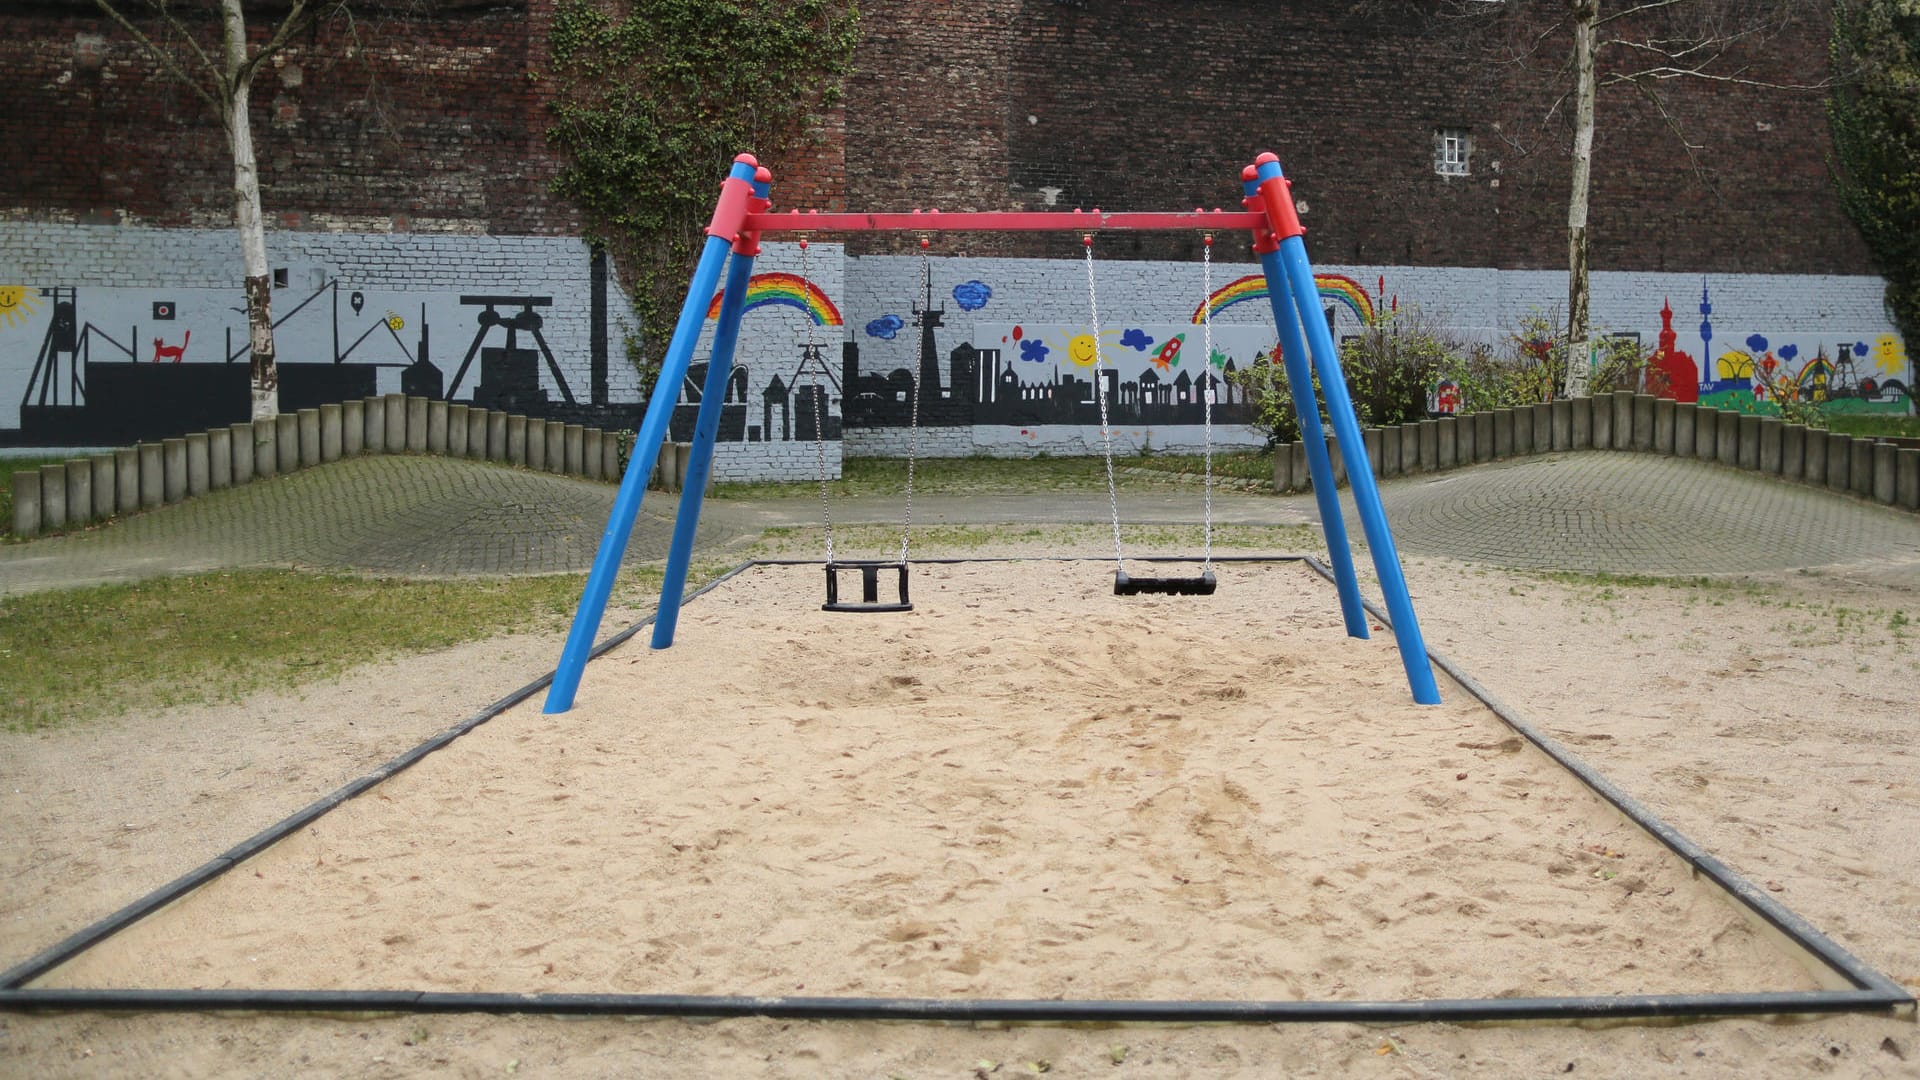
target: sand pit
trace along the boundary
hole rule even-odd
[[[1413,706],[1390,636],[1345,639],[1332,589],[1300,564],[1231,565],[1214,597],[1111,597],[1110,564],[976,563],[917,568],[913,614],[857,617],[821,614],[818,568],[757,567],[686,607],[674,649],[656,653],[637,640],[590,665],[574,711],[544,717],[536,697],[206,887],[47,975],[39,986],[268,988],[1020,998],[1355,1000],[1813,990],[1813,977],[1686,868],[1443,677],[1444,706]]]

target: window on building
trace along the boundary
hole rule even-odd
[[[1471,150],[1471,136],[1466,129],[1446,128],[1435,131],[1435,171],[1442,176],[1469,176],[1469,158]]]

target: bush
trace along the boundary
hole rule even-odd
[[[1453,383],[1457,392],[1456,414],[1463,415],[1554,401],[1565,381],[1566,339],[1550,313],[1531,312],[1499,345],[1467,344],[1452,335],[1438,318],[1411,304],[1381,317],[1341,347],[1341,363],[1359,422],[1364,426],[1388,426],[1428,418],[1432,391],[1442,380]],[[1273,445],[1299,440],[1300,435],[1285,369],[1279,362],[1261,363],[1232,375],[1254,406],[1253,426]],[[1589,385],[1593,393],[1641,388],[1649,356],[1636,339],[1594,333],[1595,367]],[[1316,371],[1314,389],[1317,400],[1321,389]],[[1322,425],[1328,423],[1322,402]]]
[[[1362,426],[1394,425],[1427,417],[1429,392],[1442,371],[1459,368],[1467,348],[1442,330],[1438,321],[1412,305],[1379,317],[1360,334],[1341,343],[1341,365],[1357,417]],[[1285,368],[1276,355],[1270,363],[1257,363],[1232,375],[1254,406],[1253,426],[1265,435],[1270,446],[1299,440],[1300,429]],[[1322,429],[1329,425],[1317,370],[1313,380],[1314,397],[1321,402]]]

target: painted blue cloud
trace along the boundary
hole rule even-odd
[[[1750,336],[1746,339],[1746,343],[1750,351],[1758,353],[1766,351],[1768,344],[1768,339],[1757,333]]]
[[[1154,343],[1155,339],[1139,328],[1130,328],[1121,336],[1120,345],[1139,351],[1144,351]]]
[[[1853,348],[1854,355],[1864,357],[1867,353],[1869,348],[1867,343],[1863,341],[1854,343]]]
[[[1798,353],[1797,345],[1789,343],[1781,347],[1778,352],[1781,359],[1790,361],[1797,357]]]
[[[1028,362],[1045,362],[1050,350],[1044,342],[1034,339],[1025,339],[1020,344],[1020,360]]]
[[[991,297],[992,291],[989,286],[977,280],[971,280],[954,287],[953,292],[954,299],[964,311],[972,312],[983,308]]]
[[[897,315],[890,314],[867,323],[866,330],[868,336],[884,340],[893,340],[905,324],[903,319]]]

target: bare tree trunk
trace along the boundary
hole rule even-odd
[[[276,352],[271,312],[271,281],[266,249],[256,161],[251,134],[249,111],[252,71],[247,66],[247,39],[241,0],[222,0],[227,85],[223,104],[225,125],[234,162],[234,217],[241,244],[251,360],[252,420],[272,419],[278,412]]]
[[[1589,316],[1588,218],[1595,119],[1596,76],[1595,71],[1597,0],[1574,0],[1575,128],[1573,142],[1571,190],[1568,207],[1568,247],[1569,289],[1565,392],[1568,398],[1586,393],[1590,365]]]

